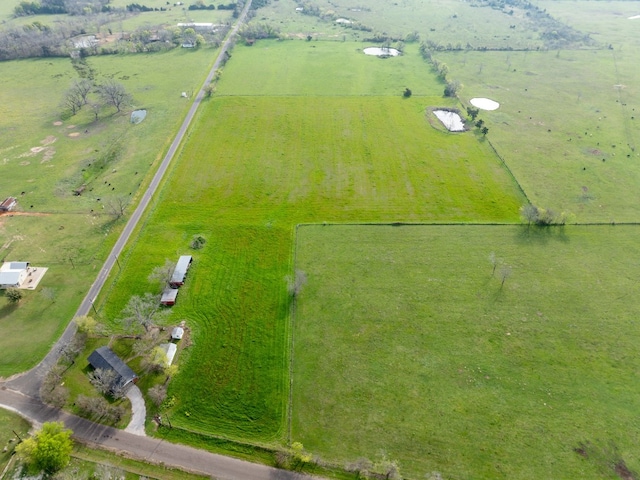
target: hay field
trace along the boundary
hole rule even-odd
[[[426,226],[422,227],[300,226],[297,237],[296,268],[305,271],[309,281],[298,298],[294,326],[292,439],[326,460],[346,464],[364,456],[377,461],[381,452],[398,461],[403,476],[421,479],[436,471],[446,478],[527,479],[534,478],[615,478],[612,465],[622,459],[633,472],[640,468],[635,452],[638,441],[637,359],[634,354],[640,335],[635,319],[637,307],[635,263],[628,260],[637,254],[636,227],[574,227],[539,229],[522,226]],[[590,442],[587,459],[573,450]],[[503,268],[508,266],[510,275],[501,287]],[[493,274],[492,252],[499,264]]]

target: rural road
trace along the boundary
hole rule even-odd
[[[97,424],[43,404],[39,398],[39,389],[45,375],[58,360],[62,350],[72,338],[76,331],[76,325],[72,320],[61,337],[39,364],[27,372],[13,376],[0,384],[0,407],[14,411],[37,425],[50,421],[63,421],[74,433],[74,437],[81,441],[151,463],[162,463],[167,466],[226,480],[310,480],[309,476],[223,456],[186,446],[168,443],[160,439],[145,436],[139,425],[131,425],[129,429],[132,433]],[[101,290],[130,237],[151,201],[186,133],[205,94],[204,87],[209,84],[223,60],[238,30],[245,20],[253,0],[248,0],[243,10],[224,43],[216,60],[152,180],[105,262],[98,275],[77,311],[76,316],[89,314],[94,302]]]
[[[54,421],[63,421],[66,427],[72,430],[74,438],[91,446],[103,448],[119,453],[125,453],[130,457],[150,463],[162,463],[166,466],[176,467],[189,472],[207,475],[223,480],[309,480],[313,477],[219,455],[190,447],[169,443],[159,438],[143,437],[110,427],[94,423],[90,421],[47,406],[38,400],[20,393],[0,388],[0,406],[15,411],[36,424]]]

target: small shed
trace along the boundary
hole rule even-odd
[[[166,364],[167,366],[171,365],[173,361],[177,351],[177,347],[176,344],[170,343],[166,343],[164,344],[160,344],[159,347],[165,352],[166,356]]]
[[[173,288],[178,288],[184,284],[187,272],[192,262],[192,256],[188,255],[183,255],[185,256],[180,256],[173,273],[169,285]]]
[[[178,289],[168,288],[164,290],[160,301],[161,305],[167,306],[171,306],[175,305],[177,296],[179,291]]]
[[[184,333],[184,329],[181,327],[175,327],[172,331],[171,336],[172,340],[181,340],[183,337]]]
[[[0,204],[0,212],[5,212],[12,211],[16,205],[18,200],[14,197],[8,197],[1,203]]]
[[[131,383],[137,383],[138,377],[133,370],[129,367],[107,346],[103,346],[93,351],[88,358],[88,360],[91,366],[96,369],[100,368],[106,371],[106,369],[115,371],[117,375],[112,388],[114,390],[125,387]]]

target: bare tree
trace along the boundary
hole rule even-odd
[[[170,314],[169,310],[162,309],[158,296],[151,293],[146,293],[142,296],[136,295],[131,297],[127,305],[122,312],[123,316],[121,320],[127,327],[140,326],[144,328],[145,332],[148,332],[154,324],[165,318]]]
[[[129,203],[129,198],[122,196],[118,196],[110,198],[106,201],[105,205],[109,214],[116,220],[121,218],[124,214],[125,210]]]
[[[54,288],[48,287],[44,287],[40,292],[41,295],[52,303],[55,302],[56,293]]]
[[[97,368],[88,374],[90,382],[100,393],[104,395],[112,393],[117,382],[118,378],[118,374],[112,369],[108,369]]]
[[[131,95],[126,91],[125,87],[121,84],[112,80],[108,80],[97,88],[101,98],[106,104],[114,106],[119,113],[122,107],[130,102],[132,99]]]
[[[538,208],[532,204],[529,203],[521,207],[520,211],[522,219],[527,222],[528,226],[529,226],[533,223],[537,222],[539,214]]]
[[[86,105],[88,102],[88,96],[94,87],[93,82],[88,79],[84,78],[80,80],[74,80],[73,84],[71,88],[71,91],[75,92],[78,97],[82,100],[82,105]]]
[[[76,115],[80,110],[84,104],[84,101],[81,95],[77,94],[79,93],[73,89],[65,91],[64,97],[62,102],[62,106],[66,108],[70,111],[72,115]]]
[[[293,276],[289,275],[286,277],[288,289],[289,294],[294,297],[298,296],[301,292],[302,288],[307,282],[307,276],[305,272],[301,270],[296,270]]]
[[[167,394],[167,390],[166,386],[162,385],[156,385],[148,390],[148,395],[154,404],[158,407],[163,403],[165,399]]]
[[[511,276],[512,270],[508,265],[503,265],[500,271],[501,281],[501,288],[502,288],[506,280]]]
[[[159,284],[162,291],[168,286],[171,279],[176,266],[176,263],[168,259],[166,259],[163,265],[155,267],[152,271],[148,278],[149,282]]]
[[[498,261],[494,251],[489,254],[489,260],[492,265],[492,276],[494,276]]]

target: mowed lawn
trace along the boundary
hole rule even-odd
[[[470,221],[517,221],[519,205],[524,201],[509,176],[487,146],[472,134],[451,135],[432,128],[425,118],[424,106],[443,101],[439,98],[405,100],[399,97],[220,97],[207,102],[144,230],[125,258],[126,266],[106,301],[104,314],[114,325],[130,295],[154,290],[145,280],[153,268],[184,253],[194,254],[194,265],[174,307],[172,323],[185,319],[193,332],[194,346],[186,350],[168,395],[176,397],[170,418],[174,427],[254,441],[280,442],[284,438],[288,380],[289,301],[285,278],[291,272],[295,224],[306,222]],[[202,234],[209,240],[202,251],[190,251],[188,245],[194,234]]]
[[[574,227],[539,229],[522,226],[299,226],[295,268],[306,272],[308,281],[298,298],[294,326],[292,441],[301,441],[308,450],[331,462],[344,464],[362,457],[378,460],[381,451],[400,464],[402,474],[417,479],[437,470],[447,479],[615,478],[613,467],[622,460],[633,471],[640,470],[636,453],[640,435],[638,384],[639,361],[636,353],[640,332],[636,319],[638,307],[637,262],[632,260],[640,253],[636,227]],[[573,451],[586,444],[587,459]],[[493,252],[498,263],[494,274],[490,257]],[[501,286],[504,271],[510,274]]]

